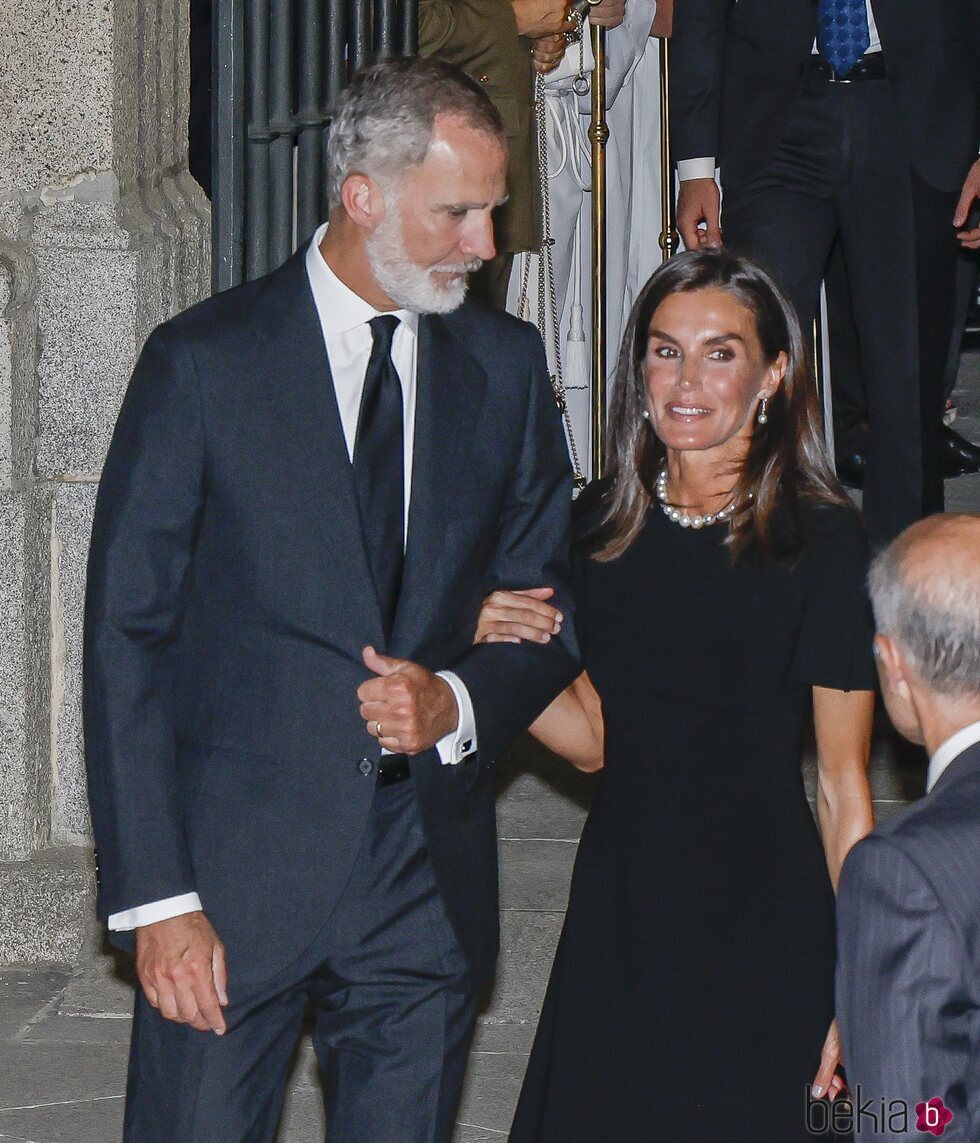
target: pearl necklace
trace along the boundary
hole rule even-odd
[[[659,473],[656,482],[656,494],[665,515],[674,522],[678,523],[681,527],[697,529],[726,521],[735,512],[736,502],[733,498],[727,505],[715,513],[692,516],[682,512],[669,503],[666,489],[667,471],[665,467]]]

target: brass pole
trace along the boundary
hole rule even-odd
[[[591,467],[593,479],[599,479],[605,472],[606,390],[606,190],[605,145],[609,135],[606,119],[606,97],[605,76],[606,56],[604,27],[591,26],[592,45],[595,62],[591,94],[591,122],[589,130],[592,160],[592,254],[593,272],[592,289],[592,432]]]
[[[679,237],[676,227],[676,205],[671,154],[671,143],[669,113],[669,71],[670,39],[665,37],[660,39],[660,151],[662,228],[659,241],[664,261],[669,260],[679,249]]]

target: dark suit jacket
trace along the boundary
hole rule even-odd
[[[240,979],[265,978],[297,957],[324,924],[347,878],[375,791],[375,772],[360,772],[381,753],[359,716],[356,689],[369,675],[360,659],[365,644],[387,647],[366,558],[349,461],[302,251],[266,278],[213,297],[155,330],[145,346],[124,402],[104,469],[92,537],[85,634],[85,724],[90,803],[101,868],[100,915],[194,890],[229,950],[230,971]],[[468,303],[452,315],[420,319],[417,414],[411,513],[401,598],[388,653],[460,675],[474,701],[480,752],[457,766],[441,766],[434,749],[412,760],[412,771],[434,867],[454,926],[477,972],[489,972],[496,952],[497,885],[492,763],[503,749],[577,673],[573,626],[548,646],[471,646],[481,599],[494,587],[554,584],[561,608],[571,616],[566,559],[571,483],[565,443],[537,332],[515,318]]]
[[[508,201],[494,214],[495,242],[501,253],[537,250],[541,243],[540,197],[531,41],[518,34],[516,21],[510,0],[419,0],[419,54],[436,57],[463,69],[471,78],[482,85],[496,107],[503,121],[509,152],[507,179]]]
[[[942,1139],[976,1142],[980,1137],[980,745],[973,746],[953,761],[926,797],[890,818],[854,847],[843,868],[838,899],[838,1012],[849,1085],[860,1084],[863,1099],[903,1099],[913,1105],[938,1096],[955,1115]],[[908,1138],[917,1138],[913,1109]]]
[[[728,185],[740,184],[758,172],[778,144],[800,91],[817,28],[817,0],[684,0],[676,5],[671,52],[671,117],[674,160],[716,156]],[[941,190],[959,190],[971,162],[977,157],[980,123],[978,112],[980,0],[872,0],[898,116],[913,166],[927,183]]]

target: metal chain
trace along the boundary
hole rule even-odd
[[[551,233],[551,211],[547,151],[547,111],[545,100],[543,76],[539,72],[535,78],[535,112],[536,116],[542,213],[543,242],[538,258],[537,325],[543,340],[548,336],[547,305],[550,301],[551,330],[555,367],[555,372],[548,375],[564,424],[571,456],[575,486],[580,490],[586,484],[568,410],[563,375],[560,340],[560,320],[558,311],[553,258],[554,239]],[[529,258],[525,258],[519,307],[522,316],[528,312],[527,291],[529,276]],[[582,18],[577,16],[580,35],[582,30]]]

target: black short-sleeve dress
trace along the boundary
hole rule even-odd
[[[814,685],[842,690],[873,689],[872,626],[865,586],[867,551],[858,517],[843,507],[811,509],[806,550],[793,564],[749,558],[734,566],[718,525],[695,532],[671,521],[655,506],[649,511],[643,531],[624,555],[611,563],[583,560],[577,620],[586,668],[602,700],[606,731],[605,768],[579,847],[566,919],[512,1133],[510,1143],[792,1143],[807,1140],[806,1097],[833,1014],[834,937],[833,895],[818,831],[807,803],[801,772],[802,737]]]

